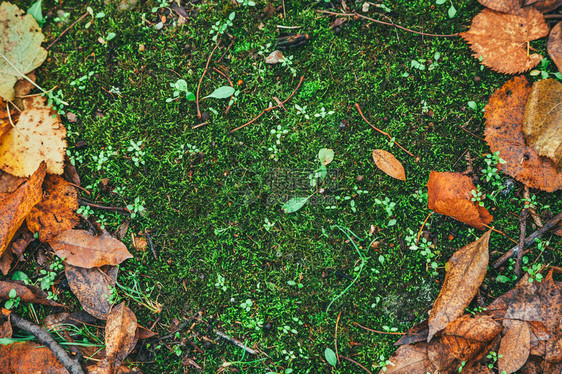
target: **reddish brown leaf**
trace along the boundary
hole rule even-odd
[[[514,320],[502,338],[498,352],[498,371],[501,372],[505,371],[506,374],[510,374],[520,369],[528,359],[530,350],[530,329],[527,322]]]
[[[9,320],[3,321],[5,322],[0,323],[0,339],[5,338],[11,338],[12,336],[12,328],[11,324]]]
[[[550,56],[558,68],[559,72],[562,72],[562,22],[558,22],[552,29],[549,36],[547,44],[547,49]]]
[[[4,252],[12,238],[23,222],[26,216],[33,207],[36,204],[41,200],[42,194],[41,186],[46,173],[46,164],[42,162],[38,169],[33,174],[28,181],[23,184],[15,191],[9,194],[0,195],[0,255]]]
[[[49,243],[57,255],[70,265],[86,268],[100,267],[106,265],[117,265],[132,256],[122,242],[105,233],[99,236],[94,235],[85,230],[69,230],[60,234]]]
[[[491,231],[488,231],[478,240],[469,244],[455,252],[449,260],[450,266],[444,280],[443,285],[430,313],[428,323],[429,327],[428,342],[439,331],[443,329],[450,323],[462,315],[464,311],[476,294],[486,274],[489,256],[488,249],[488,245]]]
[[[427,184],[428,192],[428,208],[434,211],[448,216],[479,229],[484,230],[485,228],[484,224],[490,223],[493,218],[486,209],[471,201],[472,196],[471,191],[476,189],[470,177],[459,173],[437,172],[432,170]]]
[[[16,177],[10,174],[0,170],[0,200],[17,190],[20,186],[24,184],[30,178]]]
[[[107,273],[98,268],[87,269],[65,264],[65,272],[67,280],[71,290],[77,297],[85,311],[99,319],[106,319],[111,310],[111,305],[108,300],[111,293],[110,286],[115,287],[117,276],[117,267],[109,267]]]
[[[502,325],[494,320],[489,316],[485,315],[479,315],[472,317],[469,315],[464,315],[449,324],[445,329],[442,334],[443,343],[448,346],[452,355],[462,361],[468,361],[473,358],[487,346],[502,330]]]
[[[123,302],[115,306],[107,318],[107,322],[105,331],[106,351],[106,355],[111,368],[118,368],[135,346],[138,338],[136,333],[137,327],[137,319],[134,313]]]
[[[154,332],[143,326],[139,324],[137,324],[138,339],[141,340],[143,340],[148,339],[157,335],[158,334]]]
[[[65,306],[52,300],[47,298],[47,294],[39,288],[31,285],[27,285],[21,281],[9,280],[7,281],[0,281],[0,299],[5,300],[9,300],[10,298],[9,294],[12,289],[15,289],[17,295],[21,300],[23,302],[40,304],[50,306],[58,306],[63,307]]]
[[[547,158],[539,156],[532,148],[527,146],[522,131],[524,111],[530,89],[527,79],[523,76],[517,76],[506,83],[492,95],[485,109],[486,129],[484,134],[492,152],[499,152],[500,157],[504,159],[507,163],[498,165],[499,169],[531,188],[537,188],[550,192],[562,188],[562,173],[558,173],[553,162]]]
[[[405,374],[434,372],[437,368],[432,364],[428,357],[427,349],[428,343],[424,342],[421,342],[410,345],[401,345],[388,360],[392,363],[386,366],[386,371],[380,370],[379,374]]]
[[[532,6],[538,10],[543,13],[546,13],[551,11],[561,6],[562,4],[562,0],[525,0],[524,2],[524,6]]]
[[[428,331],[429,333],[428,323],[427,319],[409,329],[399,340],[394,343],[395,346],[398,346],[406,344],[411,344],[423,341],[427,341]]]
[[[480,4],[490,9],[500,12],[513,14],[518,12],[521,7],[521,0],[478,0]]]
[[[75,227],[79,222],[79,218],[75,211],[80,207],[77,200],[78,196],[76,189],[60,176],[47,174],[43,183],[43,200],[33,207],[26,219],[28,229],[32,232],[38,232],[40,241],[45,242],[51,240],[59,234]]]
[[[393,178],[398,179],[404,181],[406,180],[405,172],[403,167],[401,163],[390,153],[381,149],[374,149],[372,155],[373,159],[377,167],[385,173]]]
[[[14,343],[7,345],[0,345],[0,373],[5,374],[10,374],[14,373],[21,374],[68,374],[68,371],[59,362],[49,348],[45,347],[41,347],[41,345],[34,342],[27,341]]]
[[[11,267],[14,257],[12,253],[12,252],[7,250],[1,255],[0,256],[0,270],[2,274],[7,275]]]
[[[557,330],[553,333],[551,337],[546,344],[545,361],[552,363],[562,363],[562,331],[560,325]]]
[[[508,14],[486,9],[474,17],[470,30],[459,35],[469,43],[475,58],[482,58],[481,63],[500,73],[515,74],[529,70],[540,62],[543,57],[538,54],[528,55],[528,42],[547,36],[549,29],[541,13],[533,8],[525,8],[520,10],[516,14]]]

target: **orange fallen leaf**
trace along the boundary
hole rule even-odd
[[[485,117],[486,123],[485,138],[492,152],[499,152],[500,157],[507,163],[498,165],[499,169],[531,188],[537,188],[549,192],[555,191],[562,188],[562,173],[558,173],[552,160],[540,156],[531,147],[527,146],[522,130],[525,107],[530,90],[529,83],[523,75],[511,79],[500,88],[494,92],[485,108]]]
[[[447,325],[443,332],[442,337],[444,344],[448,346],[452,354],[458,359],[462,361],[467,361],[471,359],[488,346],[491,341],[502,331],[502,325],[487,315],[478,315],[474,316],[468,315],[463,315]]]
[[[521,8],[521,0],[478,0],[479,3],[488,8],[495,11],[506,13],[512,13],[510,14],[517,13]]]
[[[0,300],[9,300],[10,298],[9,294],[12,289],[16,290],[16,294],[22,302],[39,304],[49,306],[56,306],[63,307],[65,306],[51,299],[48,299],[47,293],[37,287],[30,285],[26,285],[24,282],[12,280],[7,280],[5,281],[0,281]]]
[[[491,231],[488,231],[479,239],[469,244],[455,252],[449,260],[450,268],[447,272],[440,292],[430,312],[428,323],[429,327],[428,342],[438,332],[444,329],[448,324],[461,316],[476,294],[486,274],[489,257],[488,246]]]
[[[122,242],[112,237],[108,234],[103,234],[99,236],[91,234],[88,230],[67,230],[54,238],[50,243],[55,253],[67,263],[71,265],[86,268],[100,267],[106,265],[117,265],[129,258],[133,257]]]
[[[559,72],[562,72],[562,22],[558,22],[552,29],[549,36],[547,43],[547,49],[549,54],[551,58],[558,68]]]
[[[562,5],[562,1],[560,0],[525,0],[523,5],[526,6],[532,6],[543,13],[546,13],[551,11],[561,6]]]
[[[13,373],[22,374],[66,374],[70,373],[64,367],[56,358],[49,348],[40,346],[40,344],[30,341],[18,342],[7,345],[0,345],[0,357],[3,357],[0,361],[0,373],[5,374]]]
[[[440,172],[432,171],[427,184],[428,192],[428,208],[434,211],[451,217],[459,221],[470,225],[481,230],[485,229],[484,224],[489,224],[493,218],[485,208],[471,201],[472,196],[471,191],[476,189],[470,177],[459,173]]]
[[[105,330],[106,352],[106,357],[111,368],[118,368],[135,346],[138,338],[137,332],[137,319],[134,313],[122,302],[121,304],[114,306],[111,312],[108,316]]]
[[[470,30],[459,34],[469,43],[475,57],[481,59],[481,63],[495,71],[507,74],[514,74],[530,70],[544,58],[538,54],[528,54],[528,43],[533,40],[548,36],[549,28],[540,11],[530,7],[521,9],[515,14],[508,14],[486,9],[474,17]]]
[[[500,345],[498,352],[498,371],[508,374],[514,373],[522,367],[528,359],[530,351],[530,329],[528,323],[524,321],[513,320],[502,339]]]
[[[13,192],[9,194],[0,194],[0,255],[5,251],[12,238],[23,222],[25,218],[34,205],[40,201],[42,196],[42,191],[41,187],[46,171],[46,166],[44,162],[39,167],[33,174],[28,181],[23,184]]]
[[[406,180],[405,172],[403,167],[401,163],[390,153],[381,149],[374,149],[372,155],[373,159],[377,167],[390,176],[396,179],[404,181]]]
[[[48,174],[43,183],[43,200],[32,208],[26,219],[28,229],[32,232],[39,232],[39,241],[46,242],[63,232],[74,228],[79,222],[79,216],[75,213],[79,206],[77,199],[78,195],[76,189],[60,176]]]

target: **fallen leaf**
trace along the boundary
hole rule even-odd
[[[562,330],[560,326],[559,326],[556,331],[548,341],[546,344],[545,361],[549,362],[558,363],[562,363]]]
[[[0,345],[0,357],[3,357],[0,361],[0,373],[5,374],[17,373],[18,374],[67,374],[69,373],[53,354],[50,349],[34,342],[28,341],[24,342],[18,342],[7,345]]]
[[[485,117],[486,123],[485,138],[492,152],[499,152],[500,157],[505,160],[506,164],[499,164],[498,168],[508,175],[518,180],[528,187],[540,189],[549,192],[555,191],[562,188],[562,173],[558,173],[552,160],[537,154],[532,148],[527,146],[524,137],[522,130],[525,106],[530,90],[529,84],[525,76],[518,76],[508,81],[490,97],[489,101],[485,108]]]
[[[447,325],[442,334],[442,339],[445,345],[449,347],[451,354],[461,361],[468,361],[473,358],[487,346],[502,330],[502,325],[489,316],[485,315],[478,315],[474,316],[468,315],[463,315]]]
[[[474,17],[470,30],[459,34],[469,43],[475,58],[480,59],[482,64],[498,72],[508,74],[514,74],[530,70],[544,58],[538,54],[528,54],[528,43],[533,40],[548,36],[549,29],[542,14],[534,8],[525,8],[520,10],[516,14],[508,14],[486,9]]]
[[[117,267],[112,266],[105,272],[98,268],[87,269],[65,264],[65,272],[68,283],[71,290],[77,297],[85,311],[99,319],[105,320],[111,310],[111,305],[108,299],[111,294],[111,288],[115,287],[117,276]]]
[[[15,235],[10,246],[11,248],[11,252],[17,257],[18,261],[25,261],[23,253],[29,244],[34,240],[34,236],[31,234],[27,228],[20,228],[19,232]]]
[[[393,344],[396,346],[407,344],[411,344],[423,341],[427,341],[427,338],[429,330],[428,325],[428,321],[426,320],[416,325],[415,325],[407,331],[405,335],[404,335],[397,341]]]
[[[0,200],[4,198],[8,195],[14,192],[29,179],[27,178],[16,177],[10,174],[0,170]]]
[[[86,268],[100,267],[106,265],[117,265],[129,258],[133,257],[122,242],[105,233],[99,236],[93,234],[85,230],[67,230],[54,238],[50,244],[56,254],[67,263],[71,265]]]
[[[390,364],[386,365],[386,370],[381,369],[379,374],[406,374],[434,372],[436,368],[431,362],[428,357],[427,350],[428,343],[423,342],[413,344],[403,345],[398,348],[389,359]]]
[[[10,106],[10,108],[5,101],[4,102],[0,96],[0,137],[10,128],[12,123],[16,123],[19,117],[19,111],[17,111]],[[9,113],[8,115],[8,109],[11,108]],[[11,118],[11,122],[10,121]]]
[[[45,178],[43,184],[43,200],[34,206],[26,218],[27,227],[32,232],[38,232],[40,242],[46,242],[52,240],[53,238],[63,232],[74,228],[79,222],[79,216],[75,213],[79,206],[77,199],[78,195],[76,189],[60,176],[48,174]]]
[[[157,335],[158,334],[145,327],[139,324],[137,324],[138,340],[143,340],[148,339]]]
[[[523,131],[527,145],[534,149],[540,155],[550,158],[559,170],[562,166],[562,83],[552,79],[544,79],[533,83],[525,108],[523,123]]]
[[[6,250],[1,256],[0,254],[0,271],[1,271],[3,275],[7,275],[11,267],[14,257],[11,251]]]
[[[12,289],[16,290],[16,294],[22,302],[38,304],[49,306],[53,306],[64,307],[64,305],[46,297],[48,297],[46,292],[37,287],[30,285],[26,285],[23,281],[9,280],[5,281],[0,281],[0,300],[9,300],[10,298],[9,294]]]
[[[543,13],[546,13],[551,11],[561,6],[562,4],[562,0],[525,0],[524,2],[524,6],[532,6]]]
[[[510,14],[516,13],[520,10],[522,5],[520,0],[477,0],[480,4],[492,10],[505,13],[512,13]]]
[[[132,243],[134,249],[138,251],[143,251],[143,252],[147,249],[148,245],[147,239],[143,236],[136,236],[131,233]]]
[[[31,15],[27,14],[15,5],[8,2],[3,2],[0,6],[0,96],[5,100],[13,100],[15,97],[14,86],[18,80],[41,65],[47,56],[47,51],[41,47],[44,37],[39,26],[36,21]]]
[[[107,318],[107,322],[105,331],[106,351],[106,356],[111,368],[118,368],[135,346],[138,338],[136,333],[137,327],[137,319],[134,313],[122,302],[121,304],[114,306]]]
[[[318,154],[318,158],[322,163],[325,167],[326,166],[332,162],[334,158],[334,152],[332,149],[326,148],[321,148]]]
[[[459,221],[470,225],[481,230],[485,229],[484,224],[488,224],[494,219],[485,208],[471,201],[472,195],[471,191],[476,189],[470,177],[459,173],[439,172],[431,171],[427,185],[428,191],[428,208],[435,212],[449,216]]]
[[[404,181],[406,180],[405,172],[403,167],[401,163],[390,153],[381,149],[374,149],[372,155],[373,159],[377,167],[385,173],[390,176],[396,179]]]
[[[522,367],[528,359],[530,350],[530,330],[527,322],[514,320],[510,327],[507,330],[501,341],[498,352],[498,371],[508,374],[514,373]]]
[[[23,222],[26,216],[33,207],[36,204],[41,200],[42,194],[41,186],[46,172],[46,166],[43,162],[28,181],[23,184],[15,191],[9,194],[0,194],[0,255],[5,251],[12,238]]]
[[[558,68],[559,72],[562,72],[562,22],[558,22],[552,29],[549,35],[547,43],[547,50],[551,58],[554,62]]]
[[[282,52],[278,50],[276,50],[272,52],[265,58],[265,63],[270,64],[276,64],[284,61],[284,56]]]
[[[0,324],[0,339],[9,338],[11,338],[13,332],[11,323],[8,319]]]
[[[491,230],[484,234],[481,238],[469,244],[455,252],[449,260],[450,267],[446,274],[441,290],[429,314],[428,326],[429,324],[428,343],[437,332],[442,330],[450,323],[462,315],[464,311],[476,294],[486,274],[489,257],[488,246]]]

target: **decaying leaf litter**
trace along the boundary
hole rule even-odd
[[[117,279],[117,265],[132,256],[123,244],[109,235],[94,219],[84,219],[91,230],[74,229],[79,223],[76,213],[78,193],[73,183],[62,179],[66,132],[57,113],[39,97],[22,100],[23,108],[13,108],[10,103],[15,97],[14,83],[42,63],[47,53],[39,46],[43,38],[33,18],[3,1],[0,12],[4,20],[2,32],[14,40],[29,42],[31,51],[15,54],[10,43],[0,45],[4,61],[2,97],[7,103],[0,115],[3,125],[0,140],[0,164],[3,171],[1,238],[3,255],[12,251],[15,243],[25,237],[26,228],[52,249],[64,263],[66,279],[84,309],[101,320],[108,320],[105,329],[105,355],[98,355],[98,362],[85,367],[88,372],[128,372],[122,364],[135,347],[140,331],[135,315],[124,302],[114,305],[108,300]],[[456,252],[446,265],[447,273],[439,296],[429,314],[428,329],[422,340],[402,345],[381,372],[457,372],[460,365],[466,372],[494,372],[487,367],[488,352],[498,352],[497,371],[511,373],[526,367],[548,373],[560,373],[560,312],[560,283],[554,280],[551,269],[540,283],[524,276],[515,288],[497,299],[483,312],[471,315],[463,313],[476,294],[486,274],[491,231],[487,231],[481,238]],[[512,78],[492,96],[486,109],[486,140],[493,152],[498,152],[505,164],[494,165],[526,186],[552,192],[560,189],[560,160],[559,81],[543,80],[530,85],[524,76]],[[505,6],[496,4],[493,11],[485,9],[474,21],[470,30],[462,34],[483,64],[499,72],[518,73],[531,69],[542,60],[541,56],[528,54],[528,41],[547,36],[549,30],[540,13],[552,10],[548,2],[533,2],[529,5],[509,1]],[[428,181],[429,208],[482,230],[487,229],[493,218],[472,196],[475,187],[469,175],[433,172]],[[46,349],[36,350],[33,343],[14,343],[5,347],[8,368],[2,370],[25,372],[26,366],[35,368],[47,365],[64,370]],[[61,304],[49,299],[44,291],[21,280],[5,280],[1,298],[29,303],[42,303],[63,308]],[[373,161],[385,173],[403,182],[406,178],[404,168],[396,156],[383,149],[372,150]],[[282,108],[294,93],[275,107],[271,105],[243,127],[249,125],[274,108]],[[334,153],[325,151],[317,156],[324,167],[334,159]],[[235,93],[231,90],[217,90],[207,97],[227,98]],[[555,33],[548,47],[554,61],[558,47]],[[409,156],[413,156],[384,131],[370,125],[378,132],[386,136]],[[3,314],[16,320],[22,317],[3,308]],[[70,372],[81,370],[59,358]],[[294,213],[305,204],[300,202],[285,212]],[[30,356],[28,362],[22,362],[21,356]],[[507,38],[498,38],[507,29]],[[301,87],[302,77],[295,92]]]

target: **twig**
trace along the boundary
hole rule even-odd
[[[10,312],[5,309],[2,309],[2,314],[9,314],[10,316],[11,323],[26,332],[31,334],[37,338],[37,340],[51,350],[51,351],[61,364],[72,374],[84,374],[84,371],[78,360],[72,359],[66,352],[45,329],[28,321],[14,312]]]
[[[354,360],[345,356],[341,355],[339,355],[338,357],[338,361],[341,356],[341,358],[353,363],[360,367],[368,373],[371,374],[373,373],[366,368],[366,367]]]
[[[370,123],[364,116],[358,103],[356,103],[355,106],[361,116],[366,123],[370,125],[373,129],[382,134],[386,136],[395,144],[401,149],[403,150],[410,155],[410,156],[415,157],[413,154],[408,151],[392,138],[392,136],[388,133],[379,129]]]
[[[247,345],[223,333],[217,330],[213,330],[214,333],[218,336],[226,340],[240,348],[244,349],[247,353],[254,355],[258,352],[248,347],[247,346]]]
[[[145,230],[145,234],[148,240],[151,251],[152,252],[155,259],[156,260],[158,259],[157,256],[152,240],[151,235],[149,234],[147,230]]]
[[[235,41],[236,40],[232,40],[230,44],[228,46],[225,51],[217,61],[217,63],[220,63],[231,48],[233,45]]]
[[[422,224],[419,230],[416,240],[416,245],[419,241],[419,239],[422,233],[423,228],[425,225],[427,221],[432,215],[434,213],[433,211],[429,213],[429,214],[425,219]]]
[[[562,19],[562,14],[552,14],[548,15],[544,15],[544,18],[547,19]]]
[[[207,121],[202,123],[201,123],[192,127],[192,129],[196,129],[203,126],[208,124],[209,122]]]
[[[412,33],[425,36],[434,37],[457,37],[460,33],[450,34],[434,34],[421,32],[409,29],[405,27],[401,26],[397,24],[386,22],[368,17],[358,13],[340,13],[322,10],[317,10],[317,12],[335,16],[338,17],[356,17],[361,18],[377,23],[385,25],[390,26]]]
[[[113,211],[124,214],[130,214],[130,212],[127,208],[108,206],[103,206],[82,198],[78,198],[78,202],[83,205],[87,205],[91,207],[103,210],[109,211]]]
[[[460,128],[464,131],[477,138],[483,141],[485,141],[485,139],[477,135],[466,129],[462,126],[459,126],[459,128]]]
[[[283,29],[299,29],[303,27],[301,26],[289,26],[277,25],[276,28]]]
[[[200,88],[202,81],[208,70],[208,67],[210,63],[212,57],[215,51],[218,47],[220,44],[220,40],[219,40],[209,56],[204,70],[202,75],[198,83],[196,95],[196,102],[197,112],[198,118],[201,118],[201,114],[199,106],[199,100]]]
[[[304,76],[301,76],[300,80],[297,86],[291,95],[286,99],[276,106],[269,107],[265,109],[257,116],[245,124],[234,129],[229,132],[233,133],[251,124],[260,118],[265,113],[270,111],[281,107],[293,97],[296,93],[300,87],[304,79]]]
[[[518,244],[518,242],[514,240],[509,237],[503,232],[494,228],[494,227],[489,226],[483,223],[483,226],[493,231],[494,232],[499,233],[501,235],[505,237],[509,240],[516,244]]]
[[[79,18],[75,21],[69,26],[52,42],[46,47],[46,50],[48,50],[65,34],[73,27],[79,22],[85,18],[85,17],[90,13],[86,12]]]
[[[525,239],[526,226],[527,216],[527,208],[523,208],[521,213],[520,224],[519,249],[520,248],[524,247]],[[517,277],[519,277],[520,276],[522,256],[524,251],[522,249],[521,251],[517,251],[517,258],[515,267],[514,271]]]
[[[558,214],[548,221],[539,229],[526,238],[523,246],[522,251],[527,247],[534,243],[536,238],[540,238],[551,229],[558,224],[558,222],[562,220],[562,212],[558,213]],[[509,250],[493,264],[494,269],[500,266],[519,251],[519,245],[513,247]]]
[[[407,333],[401,332],[389,332],[374,330],[363,326],[356,322],[353,322],[353,324],[363,329],[368,331],[373,332],[380,334],[395,335],[404,335]]]
[[[338,354],[337,334],[339,321],[341,316],[341,311],[340,311],[337,318],[335,328],[335,352],[338,362],[339,364],[340,362]]]

